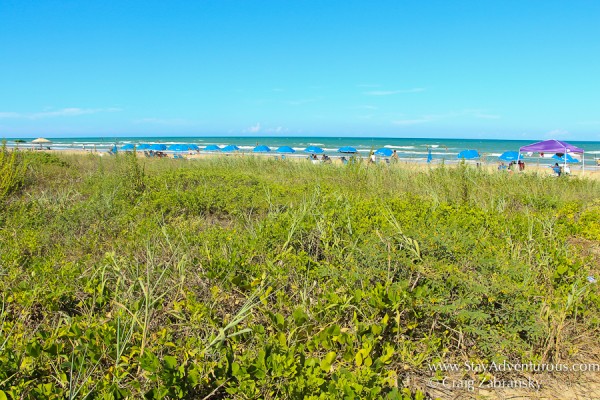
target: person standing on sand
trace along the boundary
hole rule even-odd
[[[373,151],[371,151],[369,155],[368,162],[368,164],[375,164],[375,156]]]
[[[395,148],[393,151],[392,157],[392,161],[393,163],[397,163],[399,160],[398,153],[397,155],[397,151]]]

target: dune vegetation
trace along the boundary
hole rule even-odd
[[[433,376],[429,366],[444,362],[598,362],[598,337],[600,329],[600,292],[592,277],[600,276],[600,182],[573,177],[552,178],[534,173],[512,174],[486,171],[465,165],[410,169],[394,166],[324,165],[250,157],[217,157],[191,161],[142,159],[127,155],[112,157],[0,151],[0,399],[151,398],[279,398],[418,399],[430,396],[425,380]]]

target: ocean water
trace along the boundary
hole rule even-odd
[[[536,142],[529,140],[455,139],[386,138],[346,137],[190,137],[166,137],[133,137],[105,138],[96,137],[74,138],[51,138],[52,143],[48,145],[54,150],[81,149],[103,151],[107,151],[114,146],[120,147],[125,144],[160,143],[168,144],[183,143],[197,144],[201,149],[206,145],[213,144],[221,146],[232,144],[236,145],[244,152],[251,152],[254,147],[259,144],[268,146],[273,150],[281,146],[289,146],[295,149],[300,155],[306,146],[317,146],[323,148],[327,154],[334,156],[340,154],[336,151],[343,146],[351,146],[356,148],[362,156],[367,156],[370,151],[382,148],[396,149],[400,158],[419,160],[423,160],[427,157],[428,149],[431,149],[433,159],[456,160],[459,152],[463,150],[472,149],[477,150],[486,161],[496,161],[498,156],[505,151],[517,151],[520,147]],[[600,142],[568,141],[572,144],[584,149],[586,157],[586,165],[596,164],[595,159],[600,157]],[[525,160],[550,163],[552,154],[546,154],[542,160],[539,154],[525,156]],[[37,147],[30,143],[32,139],[27,139],[25,143],[18,143],[19,148]],[[12,147],[16,145],[13,138],[7,138],[7,144]]]

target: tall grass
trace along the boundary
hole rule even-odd
[[[111,158],[25,154],[5,164],[24,169],[17,188],[6,193],[0,225],[0,290],[3,295],[0,323],[0,395],[9,398],[122,397],[181,398],[225,397],[250,398],[300,398],[322,396],[368,398],[421,396],[418,386],[402,387],[410,378],[428,376],[428,364],[443,361],[565,361],[587,353],[600,327],[598,286],[586,281],[588,274],[598,276],[600,237],[600,187],[596,181],[581,179],[548,179],[540,175],[491,173],[464,165],[414,169],[403,165],[379,166],[367,165],[335,166],[249,157],[226,157],[189,161],[140,159],[124,156]]]

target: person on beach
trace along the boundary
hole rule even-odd
[[[376,159],[375,155],[373,151],[371,151],[369,155],[368,162],[368,164],[375,164],[376,160]]]
[[[394,148],[393,153],[391,159],[392,157],[392,163],[397,163],[399,160],[398,153],[397,155],[397,150],[395,149]]]
[[[560,177],[562,172],[560,167],[558,163],[555,163],[555,165],[551,167],[557,177]]]

